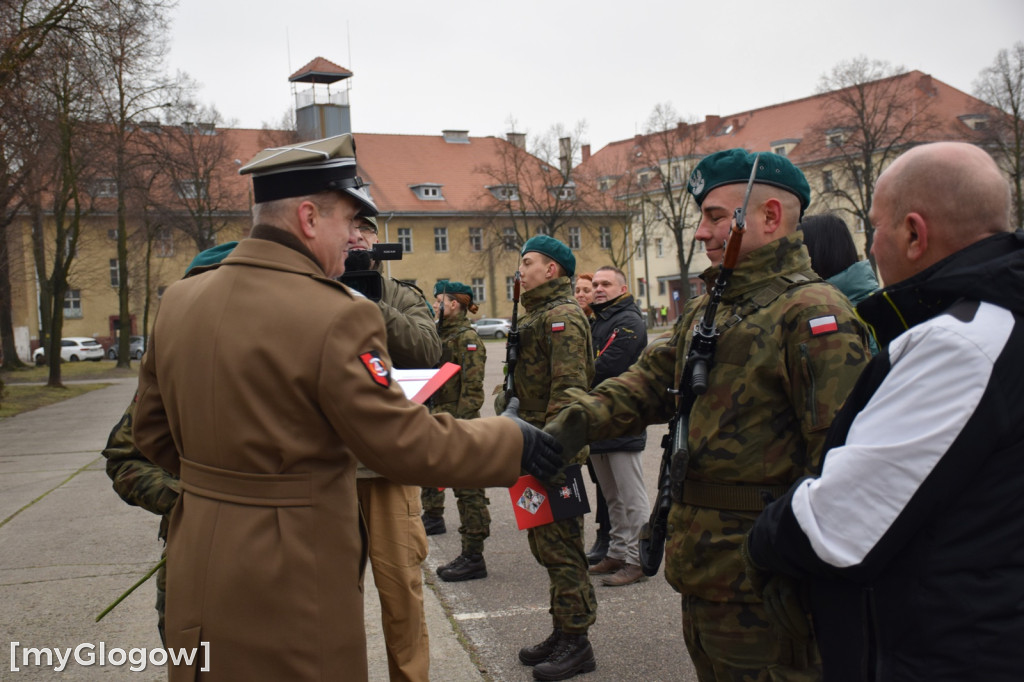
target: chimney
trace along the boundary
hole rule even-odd
[[[591,144],[585,144],[581,146],[582,162],[588,161],[591,155]]]
[[[721,120],[720,116],[716,115],[707,115],[705,121],[705,135],[712,135],[716,134],[720,126]]]
[[[568,177],[572,166],[572,149],[571,138],[567,137],[559,138],[560,166],[563,176]]]
[[[922,74],[918,81],[917,87],[927,95],[932,96],[938,93],[936,88],[935,88],[930,74]]]
[[[507,141],[515,147],[521,149],[525,150],[526,146],[526,133],[508,132],[506,136]]]

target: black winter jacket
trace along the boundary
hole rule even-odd
[[[595,387],[604,380],[622,374],[637,360],[647,344],[647,332],[643,320],[632,295],[627,293],[608,302],[590,304],[595,316],[590,320],[595,357],[595,375],[593,383]],[[591,443],[590,453],[598,453],[616,451],[642,451],[646,444],[646,432],[636,436],[627,436]]]

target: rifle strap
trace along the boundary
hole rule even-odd
[[[730,485],[714,484],[691,479],[687,479],[683,488],[682,503],[689,505],[731,511],[762,511],[767,503],[779,498],[788,491],[789,486],[781,485]]]

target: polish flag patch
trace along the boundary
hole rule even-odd
[[[466,349],[468,351],[476,351],[477,349],[477,345],[473,343],[469,343],[471,344],[467,344]]]
[[[812,319],[809,322],[810,331],[813,336],[834,332],[838,330],[838,326],[837,321],[834,315],[829,315]]]
[[[389,369],[386,364],[380,357],[377,351],[371,351],[361,354],[359,357],[373,380],[379,385],[386,388],[390,385],[390,374]]]
[[[565,330],[565,322],[553,322],[551,325],[551,332],[561,332]]]

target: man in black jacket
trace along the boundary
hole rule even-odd
[[[821,476],[798,481],[787,494],[766,508],[747,537],[748,575],[765,586],[765,600],[786,583],[778,574],[806,578],[826,680],[959,682],[1021,679],[1024,665],[1024,395],[1024,234],[1010,228],[1011,189],[988,153],[970,144],[946,142],[918,146],[899,157],[878,179],[870,216],[875,232],[872,250],[887,288],[858,304],[858,314],[871,325],[883,350],[869,364],[829,431]]]
[[[590,457],[602,491],[606,499],[611,523],[609,548],[606,557],[590,569],[591,574],[605,574],[601,584],[608,586],[627,585],[645,579],[639,564],[639,532],[649,516],[649,501],[644,484],[641,457],[646,441],[646,433],[638,436],[626,436],[591,444]],[[594,386],[606,379],[623,373],[636,361],[647,344],[646,328],[633,297],[629,294],[624,272],[612,266],[604,266],[594,273],[592,309],[594,314],[591,324],[594,349],[596,356]]]

